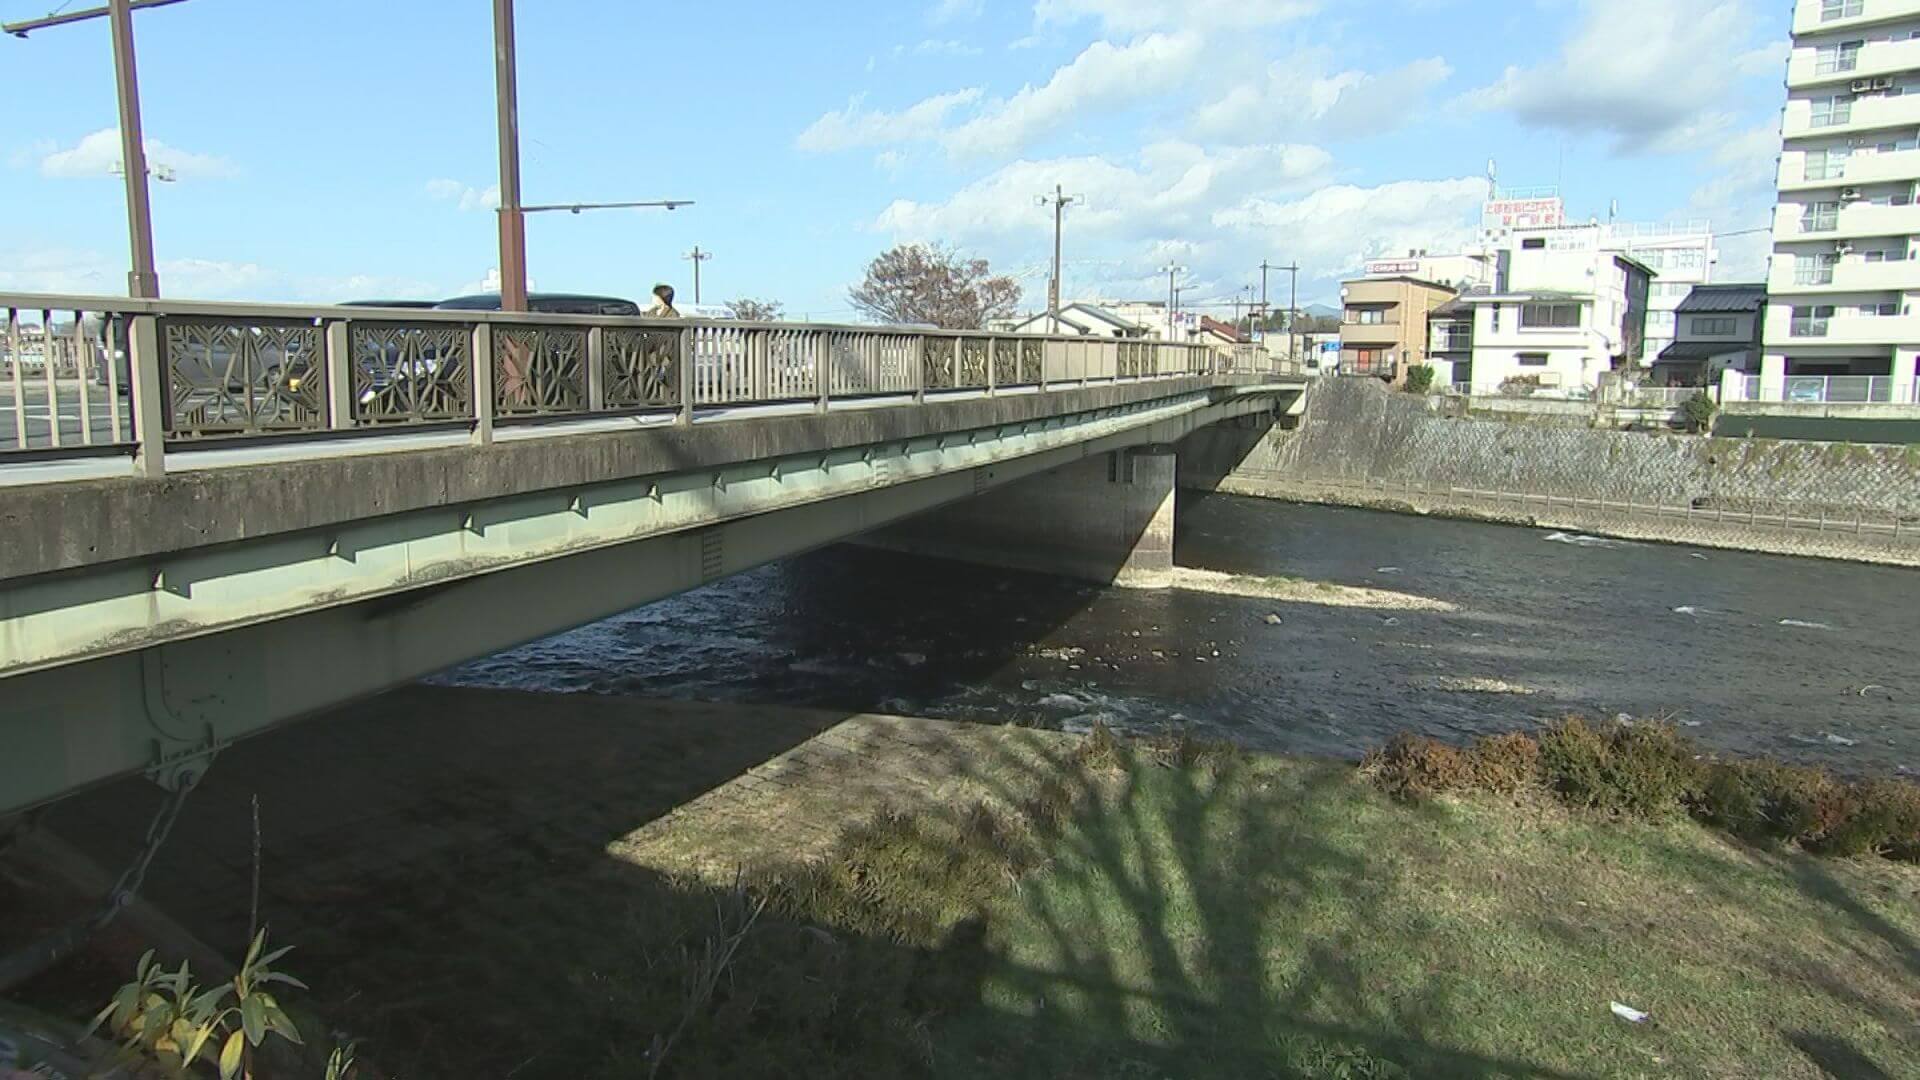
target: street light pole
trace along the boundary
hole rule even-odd
[[[128,279],[128,294],[135,298],[155,298],[160,294],[153,247],[148,169],[145,156],[131,15],[133,10],[167,5],[181,0],[110,0],[107,7],[63,14],[5,25],[1,30],[24,39],[31,31],[105,16],[109,19],[114,58],[119,125],[128,220],[131,263]]]
[[[159,296],[159,284],[154,253],[148,181],[148,171],[144,147],[136,65],[129,0],[110,0],[109,15],[113,48],[132,265],[128,278],[129,295],[136,298],[154,298]]]
[[[1175,278],[1178,273],[1182,272],[1187,268],[1174,264],[1161,267],[1160,272],[1166,273],[1169,279],[1168,292],[1167,319],[1167,341],[1174,341],[1175,309],[1177,298],[1175,283]]]
[[[527,278],[524,211],[521,206],[516,64],[513,0],[494,0],[494,40],[500,188],[500,205],[498,213],[502,311],[527,311]]]
[[[1295,323],[1297,319],[1297,276],[1300,268],[1295,259],[1289,266],[1275,268],[1287,270],[1290,274],[1290,298],[1286,321],[1288,336],[1288,362],[1296,361],[1295,348]]]
[[[694,304],[701,304],[701,264],[713,257],[712,252],[703,252],[696,244],[691,251],[682,256],[692,262],[694,293]]]
[[[1084,202],[1084,196],[1065,196],[1062,185],[1056,184],[1056,191],[1050,196],[1041,196],[1036,201],[1041,205],[1051,205],[1054,213],[1054,247],[1052,276],[1049,287],[1049,314],[1051,331],[1057,333],[1060,308],[1062,261],[1062,239],[1064,211],[1067,206]]]

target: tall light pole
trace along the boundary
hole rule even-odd
[[[131,259],[128,281],[129,295],[135,298],[156,298],[160,293],[154,253],[148,182],[148,169],[145,155],[131,14],[132,10],[178,3],[182,0],[109,0],[108,6],[4,25],[0,30],[24,39],[33,30],[106,16],[110,23],[114,61]]]
[[[524,211],[521,206],[516,60],[513,0],[494,0],[494,39],[500,204],[498,215],[502,311],[525,311],[527,307],[527,278]]]
[[[1186,267],[1171,263],[1162,267],[1159,271],[1168,274],[1167,339],[1172,342],[1175,338],[1174,330],[1177,299],[1177,293],[1175,281],[1177,275],[1185,271]]]
[[[701,264],[713,257],[711,252],[702,251],[696,244],[692,250],[681,257],[692,262],[694,293],[694,302],[697,306],[701,301]]]
[[[1083,195],[1066,196],[1061,185],[1056,184],[1056,191],[1050,196],[1043,195],[1036,198],[1036,205],[1051,206],[1054,214],[1054,247],[1052,277],[1049,287],[1049,307],[1050,329],[1057,334],[1060,308],[1062,261],[1062,238],[1064,210],[1070,205],[1084,204],[1085,200]]]

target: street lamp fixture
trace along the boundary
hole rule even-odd
[[[663,208],[669,210],[694,204],[692,200],[656,200],[601,203],[579,203],[524,206],[519,208],[522,213],[549,212],[565,211],[576,215],[588,210],[643,208]]]

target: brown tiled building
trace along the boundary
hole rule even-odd
[[[1428,361],[1428,314],[1458,295],[1452,287],[1405,276],[1351,280],[1344,283],[1340,373],[1348,375],[1365,375],[1380,378],[1396,385],[1404,383],[1407,367]]]

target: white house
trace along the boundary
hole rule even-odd
[[[1613,250],[1601,225],[1515,231],[1504,280],[1491,292],[1465,294],[1461,299],[1473,307],[1470,384],[1473,393],[1495,393],[1510,380],[1528,380],[1549,393],[1578,394],[1595,389],[1602,372],[1643,362],[1649,291],[1653,273],[1636,259]]]
[[[1050,334],[1126,338],[1149,337],[1149,328],[1123,318],[1104,308],[1084,302],[1075,302],[1062,307],[1056,316],[1043,312],[1007,326],[1007,332],[1022,334]]]

